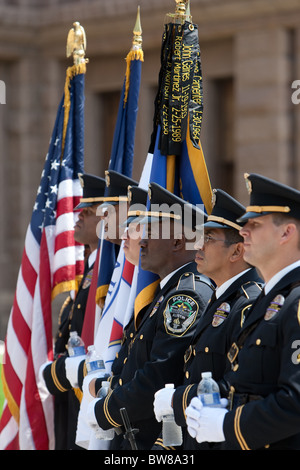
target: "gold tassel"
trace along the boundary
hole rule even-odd
[[[139,60],[143,62],[144,60],[144,54],[142,49],[131,49],[126,58],[126,64],[127,62],[125,78],[126,76],[125,86],[124,99],[123,104],[124,108],[127,102],[129,88],[130,82],[130,71],[131,61],[134,60]]]

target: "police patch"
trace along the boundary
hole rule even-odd
[[[183,336],[193,323],[196,319],[199,307],[198,303],[191,297],[187,295],[182,294],[178,294],[171,297],[168,301],[166,307],[164,311],[164,322],[167,333],[172,335],[179,336]]]
[[[158,300],[150,313],[149,317],[152,317],[156,312],[164,298],[164,296],[161,296]]]
[[[226,319],[228,315],[230,312],[230,306],[228,303],[224,302],[218,307],[218,308],[214,314],[213,316],[212,325],[213,327],[217,327],[223,323]]]
[[[284,303],[286,301],[285,300],[284,296],[280,295],[277,295],[273,300],[267,309],[264,316],[264,319],[267,321],[274,317],[280,309]]]
[[[83,282],[82,288],[85,289],[89,287],[91,283],[92,279],[93,269],[91,269],[87,274]]]

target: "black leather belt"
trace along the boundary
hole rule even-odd
[[[239,393],[235,392],[234,387],[231,387],[230,390],[228,397],[229,405],[229,409],[231,410],[243,405],[252,401],[255,401],[263,399],[263,397],[259,395],[250,394],[244,393]]]

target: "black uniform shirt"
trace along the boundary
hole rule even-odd
[[[246,320],[239,336],[243,334],[249,327],[254,325],[254,329],[246,338],[236,358],[231,353],[232,363],[232,369],[226,376],[227,381],[234,387],[237,400],[233,400],[234,409],[226,414],[224,422],[225,445],[226,449],[236,449],[240,450],[268,448],[275,449],[300,449],[300,324],[300,267],[292,270],[287,274],[264,296],[257,301]],[[235,344],[239,341],[237,336]]]
[[[132,426],[139,429],[136,439],[139,449],[150,449],[160,431],[161,424],[156,421],[153,409],[154,393],[168,383],[173,383],[177,385],[182,382],[183,366],[183,354],[190,342],[198,320],[205,309],[213,290],[210,281],[205,277],[198,274],[195,263],[189,263],[174,274],[164,287],[159,291],[144,316],[136,332],[127,345],[127,352],[118,380],[114,381],[115,387],[110,395],[105,399],[99,400],[95,406],[95,414],[100,427],[106,429],[122,425],[119,409],[125,406]],[[111,448],[130,448],[128,442],[117,436],[112,442]]]
[[[219,298],[211,301],[203,315],[199,321],[191,345],[185,353],[185,373],[183,385],[177,387],[173,397],[173,406],[176,423],[183,427],[184,441],[183,445],[185,449],[198,449],[204,446],[199,445],[195,439],[191,438],[186,429],[186,418],[185,411],[192,398],[197,395],[197,387],[200,380],[202,372],[211,371],[214,379],[218,382],[223,378],[226,365],[226,354],[232,342],[231,338],[234,336],[234,331],[239,331],[249,308],[260,293],[262,289],[262,282],[254,268],[252,268],[235,279],[229,287],[221,294]]]

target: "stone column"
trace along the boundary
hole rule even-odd
[[[248,202],[248,197],[243,179],[244,172],[256,172],[289,184],[290,134],[290,124],[289,115],[291,99],[289,82],[291,70],[289,60],[290,37],[287,30],[280,28],[260,30],[253,29],[238,33],[235,38],[235,53],[234,62],[236,67],[235,74],[235,135],[236,157],[235,184],[236,192],[235,196],[242,202]]]

